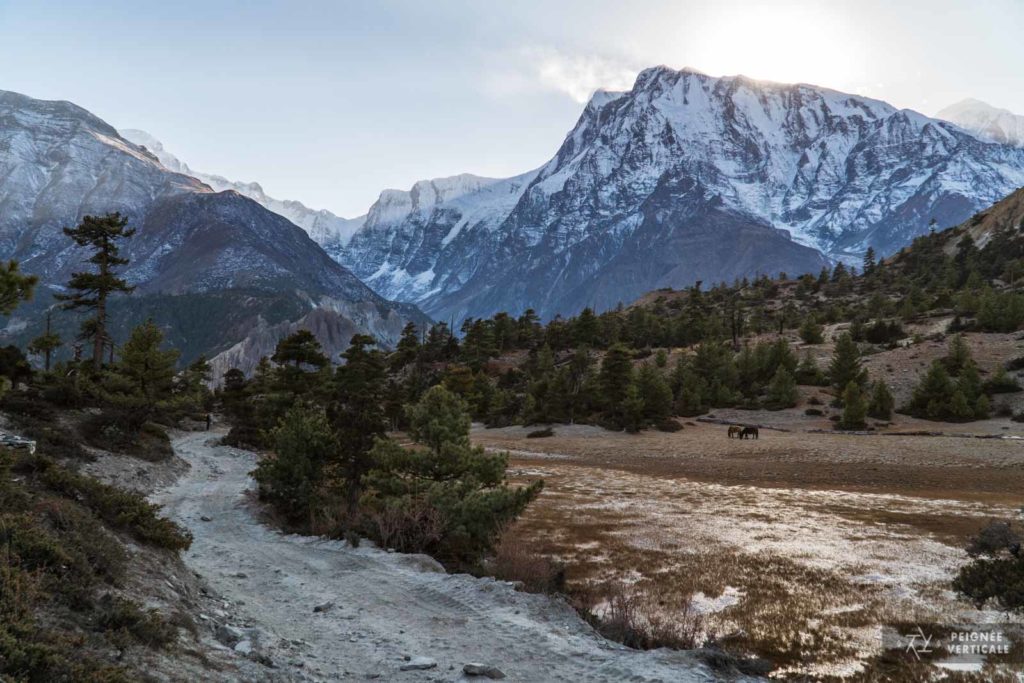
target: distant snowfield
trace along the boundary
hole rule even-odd
[[[463,680],[462,666],[478,661],[502,670],[511,681],[677,682],[717,680],[715,675],[688,653],[667,651],[637,652],[599,638],[565,603],[547,597],[518,592],[508,583],[444,573],[431,558],[385,552],[371,547],[351,548],[343,542],[278,533],[258,521],[252,498],[254,483],[249,475],[258,460],[251,452],[216,445],[220,435],[200,432],[177,435],[173,441],[174,451],[192,467],[178,482],[152,496],[175,520],[191,529],[195,540],[184,558],[187,565],[207,580],[232,606],[234,619],[258,636],[241,649],[272,658],[277,668],[267,670],[267,680],[325,681],[346,680]],[[433,670],[401,671],[408,659],[422,657],[437,663]],[[315,613],[313,607],[329,603],[329,607]]]

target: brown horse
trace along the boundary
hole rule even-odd
[[[737,425],[730,425],[728,429],[728,438],[734,438],[735,435],[738,439],[741,435],[744,427]]]
[[[749,427],[744,427],[740,433],[740,437],[738,438],[745,439],[752,436],[755,440],[759,439],[759,431],[757,427],[751,426],[747,426]]]

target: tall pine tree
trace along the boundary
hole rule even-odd
[[[116,274],[116,267],[128,264],[128,259],[120,257],[119,242],[134,235],[135,229],[127,229],[127,220],[118,213],[112,213],[101,217],[85,216],[76,229],[64,228],[64,233],[73,239],[78,246],[91,249],[94,253],[87,261],[96,266],[96,272],[75,272],[67,286],[73,293],[55,295],[56,300],[65,301],[64,308],[69,309],[83,308],[94,312],[93,317],[83,323],[82,330],[83,338],[93,338],[93,366],[97,369],[102,365],[104,350],[110,339],[107,329],[108,317],[108,298],[116,292],[129,293],[135,289]]]

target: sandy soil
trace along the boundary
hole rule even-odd
[[[701,612],[707,629],[723,642],[773,660],[785,671],[815,676],[852,674],[879,649],[878,626],[908,619],[932,622],[999,620],[1000,614],[976,611],[949,592],[949,580],[965,559],[961,542],[989,519],[1015,517],[1024,501],[1024,442],[1000,439],[845,434],[762,430],[759,441],[728,440],[724,426],[696,423],[675,434],[652,432],[629,435],[583,426],[556,426],[554,438],[526,439],[524,428],[474,429],[474,440],[493,449],[511,449],[517,479],[545,478],[545,491],[516,529],[549,553],[570,563],[569,582],[580,585],[617,581],[658,597],[671,610],[682,604]]]
[[[354,549],[341,542],[278,533],[259,523],[252,500],[254,453],[217,445],[216,434],[188,433],[174,436],[174,451],[192,467],[174,484],[151,498],[165,507],[169,515],[192,530],[196,540],[185,558],[187,565],[207,580],[232,605],[233,617],[253,650],[276,664],[267,679],[314,681],[357,680],[463,680],[462,665],[475,661],[495,666],[515,681],[711,681],[716,677],[689,653],[632,651],[597,637],[566,604],[546,597],[517,592],[511,584],[444,573],[433,560],[420,556],[394,554],[367,547]],[[438,664],[430,670],[401,671],[409,658],[426,657]],[[314,614],[314,607],[328,603],[332,606]]]

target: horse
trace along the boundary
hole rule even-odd
[[[750,426],[744,427],[740,433],[740,437],[738,438],[745,439],[752,436],[755,440],[759,439],[759,431],[757,427]]]
[[[743,430],[743,427],[736,425],[730,425],[728,429],[728,438],[733,439],[734,435],[739,438]]]

